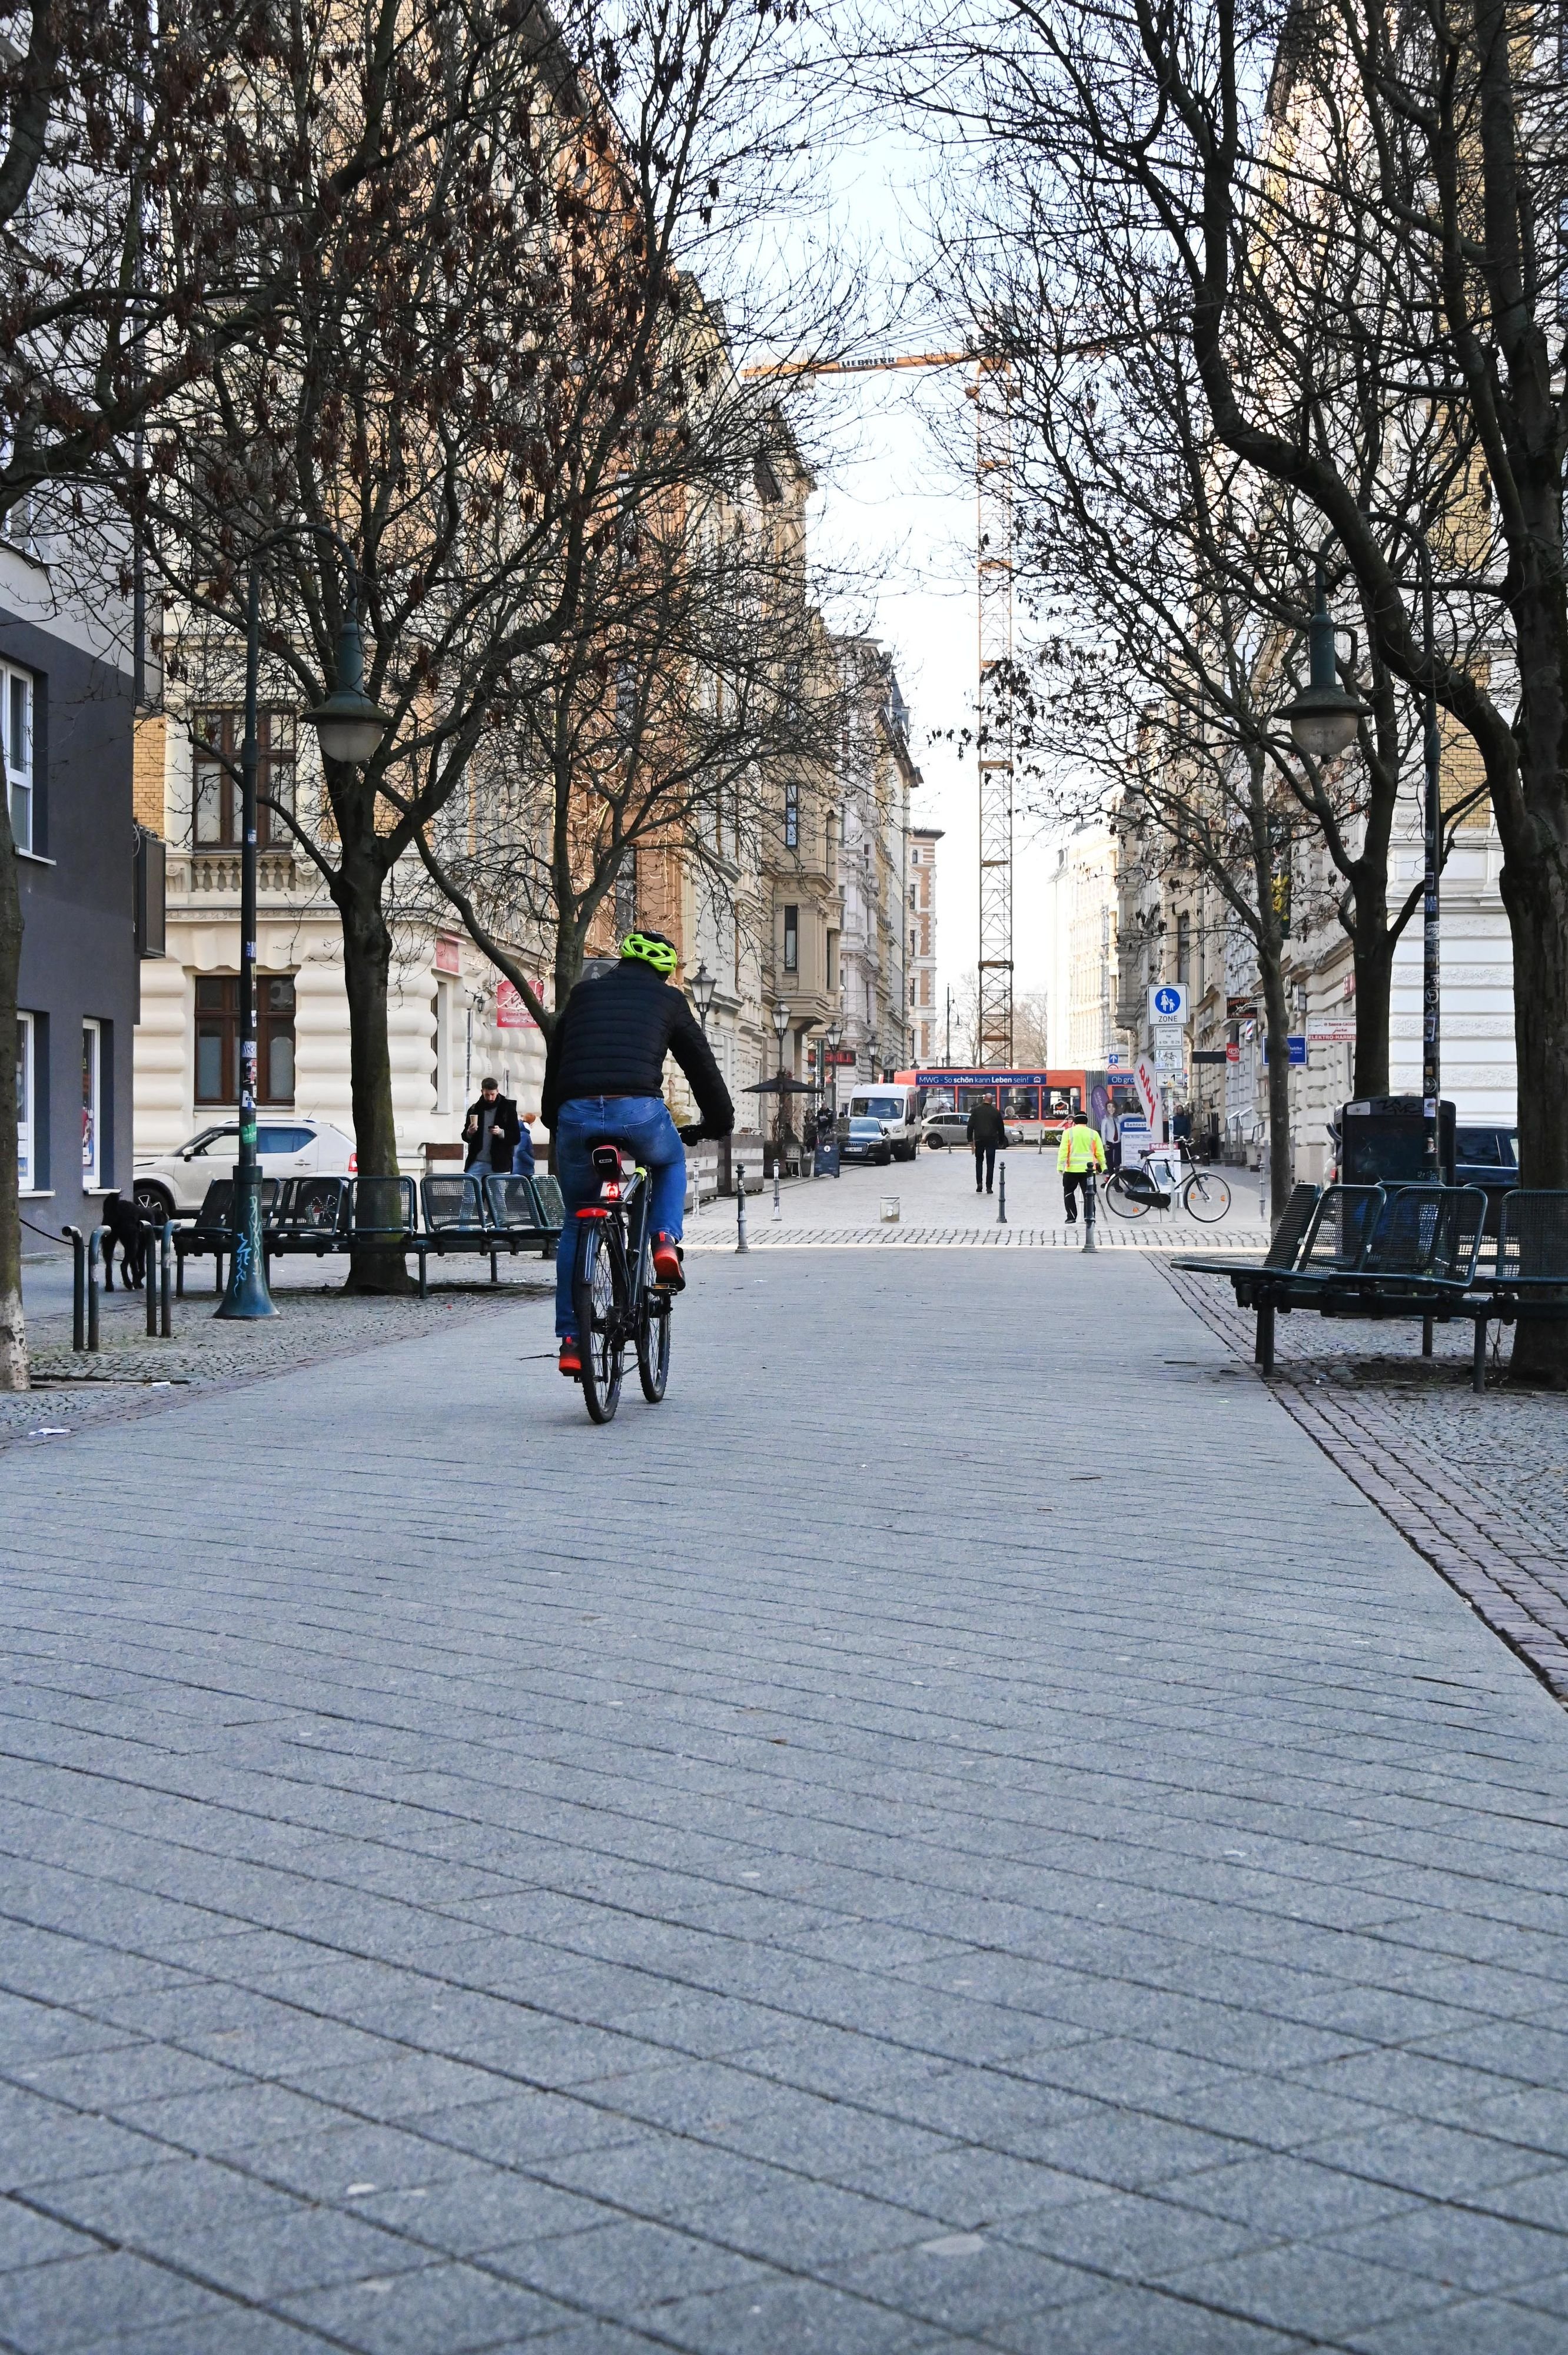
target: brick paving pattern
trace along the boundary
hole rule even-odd
[[[1137,1253],[859,1252],[701,1263],[679,1314],[671,1399],[596,1432],[547,1365],[549,1308],[534,1301],[30,1451],[0,1462],[11,1670],[0,1785],[0,2346],[29,2355],[463,2355],[472,2350],[711,2355],[1529,2355],[1568,2348],[1568,1723],[1549,1696]]]
[[[253,1325],[215,1320],[216,1295],[199,1284],[174,1303],[169,1339],[146,1337],[144,1294],[117,1289],[101,1298],[101,1351],[76,1352],[69,1313],[28,1316],[27,1328],[33,1388],[26,1394],[0,1394],[0,1446],[66,1436],[100,1422],[142,1416],[178,1403],[190,1390],[241,1384],[495,1312],[500,1290],[482,1280],[433,1284],[427,1300],[347,1295],[339,1274],[324,1283],[297,1268],[273,1283],[278,1316]],[[546,1293],[554,1274],[530,1263],[506,1273],[506,1293]]]
[[[1465,1324],[1436,1328],[1433,1361],[1420,1359],[1416,1325],[1387,1328],[1410,1335],[1406,1355],[1367,1349],[1367,1327],[1297,1313],[1277,1321],[1276,1371],[1269,1386],[1283,1406],[1504,1640],[1515,1648],[1558,1697],[1568,1700],[1568,1404],[1560,1396],[1509,1392],[1500,1354],[1489,1366],[1489,1390],[1479,1398],[1470,1389],[1471,1327]],[[1255,1330],[1253,1314],[1239,1312],[1224,1281],[1161,1268],[1172,1286],[1232,1348],[1250,1360]]]

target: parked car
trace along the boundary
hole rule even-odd
[[[967,1147],[967,1112],[940,1108],[926,1114],[921,1131],[922,1141],[930,1148]],[[1008,1146],[1021,1146],[1029,1142],[1023,1131],[1015,1122],[1005,1125],[1005,1141]]]
[[[230,1177],[239,1148],[237,1119],[206,1128],[172,1154],[137,1157],[134,1167],[134,1197],[139,1207],[153,1217],[191,1217],[198,1210],[212,1180]],[[258,1116],[258,1148],[262,1176],[281,1178],[302,1175],[355,1175],[357,1165],[353,1139],[327,1121],[281,1114]]]
[[[850,1116],[846,1132],[841,1142],[841,1161],[860,1161],[885,1166],[890,1165],[894,1156],[894,1144],[884,1123],[868,1116]]]
[[[1502,1198],[1520,1184],[1517,1133],[1510,1127],[1462,1127],[1455,1130],[1456,1182],[1461,1186],[1481,1187],[1488,1196],[1486,1231],[1495,1236],[1499,1231]]]

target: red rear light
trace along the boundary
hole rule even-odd
[[[351,1151],[348,1160],[348,1175],[357,1175],[357,1151]]]
[[[601,1188],[601,1200],[616,1202],[620,1200],[623,1189],[618,1181],[606,1181]]]

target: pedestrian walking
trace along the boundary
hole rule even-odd
[[[510,1174],[532,1177],[535,1175],[535,1153],[531,1133],[532,1122],[536,1115],[525,1112],[521,1117],[516,1142],[514,1148]]]
[[[1076,1201],[1079,1194],[1086,1191],[1091,1172],[1104,1172],[1107,1165],[1105,1149],[1099,1131],[1075,1112],[1069,1125],[1064,1130],[1058,1152],[1058,1170],[1063,1178],[1065,1222],[1077,1223]]]
[[[1005,1124],[997,1104],[983,1097],[971,1103],[965,1132],[974,1152],[976,1173],[976,1191],[992,1192],[997,1149],[1006,1143]]]
[[[500,1094],[497,1082],[491,1076],[482,1080],[481,1097],[470,1107],[464,1122],[465,1169],[509,1174],[519,1135],[519,1124],[515,1101]]]
[[[1106,1166],[1112,1173],[1118,1168],[1120,1161],[1119,1120],[1113,1104],[1107,1103],[1100,1125],[1100,1133],[1106,1154]]]

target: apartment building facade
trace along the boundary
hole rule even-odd
[[[917,1066],[927,1066],[946,1056],[946,1027],[938,1000],[937,879],[937,844],[943,838],[944,829],[913,826],[909,829],[906,926],[909,936],[908,979],[908,1014],[911,1058]]]

